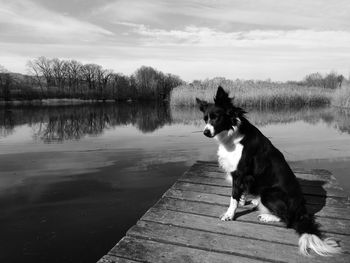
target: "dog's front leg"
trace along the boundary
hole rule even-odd
[[[234,219],[235,213],[238,206],[238,204],[242,196],[243,192],[241,183],[241,179],[238,175],[236,171],[232,173],[233,182],[232,180],[232,195],[231,195],[229,208],[227,209],[226,213],[221,216],[221,220],[224,221],[229,221]]]
[[[224,221],[229,221],[234,219],[235,212],[237,208],[238,204],[238,201],[232,197],[231,196],[229,208],[227,209],[226,213],[221,216],[221,220]]]

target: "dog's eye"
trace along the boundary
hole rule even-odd
[[[204,121],[207,122],[208,118],[207,114],[205,117],[204,115]]]

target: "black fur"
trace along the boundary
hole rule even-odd
[[[204,121],[209,122],[215,129],[215,133],[212,137],[224,130],[232,129],[232,126],[238,126],[239,133],[244,136],[240,143],[244,146],[241,158],[236,169],[232,174],[233,181],[232,188],[232,196],[238,203],[244,191],[254,195],[260,196],[262,204],[283,221],[285,222],[287,227],[294,228],[300,235],[304,233],[320,235],[317,223],[315,223],[313,215],[307,213],[304,199],[299,182],[280,151],[253,125],[244,116],[245,111],[240,108],[233,105],[232,100],[223,89],[219,86],[215,100],[215,104],[211,104],[197,99],[200,109],[204,114]]]

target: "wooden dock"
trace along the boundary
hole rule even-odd
[[[318,169],[308,170],[292,167],[301,183],[309,211],[315,214],[325,236],[331,236],[339,240],[344,252],[331,258],[318,256],[306,257],[300,255],[298,251],[298,236],[293,229],[286,229],[282,223],[263,223],[258,221],[256,211],[249,205],[239,208],[235,221],[219,221],[219,216],[225,212],[229,204],[230,184],[214,162],[197,162],[173,185],[153,207],[148,210],[145,214],[109,252],[98,261],[98,263],[125,262],[231,262],[333,262],[350,262],[350,204],[348,195],[344,192],[330,172]]]

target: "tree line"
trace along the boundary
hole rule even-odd
[[[23,100],[61,98],[112,100],[165,100],[169,99],[170,91],[175,87],[184,83],[178,76],[171,74],[159,71],[151,67],[143,66],[136,70],[133,74],[129,76],[114,72],[113,70],[105,69],[100,65],[94,64],[84,64],[75,60],[66,60],[55,58],[47,58],[42,56],[28,61],[27,66],[30,75],[26,75],[11,73],[0,67],[0,100],[12,100],[16,99]]]
[[[335,89],[341,86],[344,80],[346,80],[344,76],[340,74],[340,75],[333,71],[330,72],[323,75],[321,73],[317,72],[306,75],[302,81],[289,81],[289,83],[303,86],[314,87],[320,87],[328,89]]]
[[[176,87],[185,83],[178,76],[171,74],[159,71],[151,67],[143,66],[138,69],[130,76],[115,72],[109,69],[105,69],[100,65],[88,63],[87,65],[75,60],[66,60],[55,58],[48,58],[43,56],[27,61],[28,75],[10,72],[0,65],[0,100],[10,101],[13,100],[29,100],[40,99],[63,98],[90,100],[114,100],[118,101],[131,100],[153,100],[160,101],[169,100],[171,90]],[[301,81],[288,81],[287,84],[291,84],[308,87],[320,87],[330,89],[335,89],[341,86],[345,79],[343,75],[339,75],[335,72],[331,72],[323,75],[317,72],[308,75]],[[208,80],[202,81],[194,81],[192,85],[198,84],[204,88],[204,83]]]

